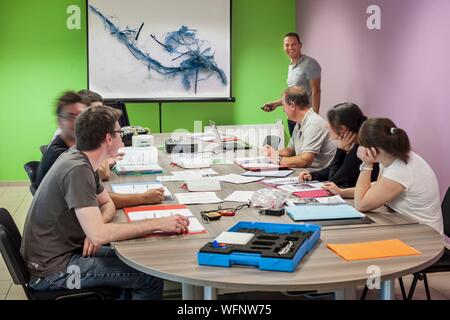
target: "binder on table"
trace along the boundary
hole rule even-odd
[[[326,204],[306,204],[286,208],[287,214],[295,221],[313,221],[317,220],[350,219],[363,218],[366,216],[347,204],[334,204],[330,205]]]

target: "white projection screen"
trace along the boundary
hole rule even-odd
[[[232,99],[231,86],[231,0],[87,0],[88,82],[88,88],[108,99],[155,101],[226,101]]]

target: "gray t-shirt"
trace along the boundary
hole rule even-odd
[[[21,250],[22,255],[31,275],[37,277],[44,277],[56,272],[64,271],[71,255],[82,250],[85,235],[73,209],[83,207],[98,206],[97,197],[104,189],[97,173],[95,173],[86,155],[72,147],[68,152],[61,155],[48,172],[44,178],[34,197],[26,219]]]
[[[289,65],[288,72],[287,83],[288,87],[296,85],[297,86],[302,86],[311,98],[312,89],[310,85],[310,80],[315,80],[321,77],[321,68],[316,60],[306,55],[302,55],[297,62],[297,63]]]
[[[311,108],[306,114],[302,122],[295,127],[290,141],[288,147],[295,149],[295,155],[299,155],[306,152],[317,154],[310,167],[311,169],[321,169],[327,166],[333,158],[337,147],[337,141],[331,138],[329,132],[326,121],[321,116],[316,114]]]

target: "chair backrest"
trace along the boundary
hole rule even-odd
[[[269,135],[264,139],[263,146],[268,145],[272,147],[273,149],[278,150],[281,142],[281,138],[279,136]]]
[[[48,145],[41,145],[40,147],[40,151],[42,155],[45,153],[48,147]]]
[[[441,205],[443,218],[444,226],[444,233],[448,236],[446,237],[450,237],[450,186],[447,190],[447,191],[442,202],[442,207]]]
[[[30,276],[20,253],[20,249],[22,238],[20,233],[10,213],[5,208],[0,208],[0,251],[13,280],[15,284],[25,286],[29,281]]]
[[[24,166],[24,168],[28,176],[31,183],[34,183],[36,179],[36,175],[38,167],[40,162],[38,161],[28,161]]]

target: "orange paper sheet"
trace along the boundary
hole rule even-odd
[[[327,244],[327,247],[343,258],[348,261],[362,260],[404,256],[419,255],[421,254],[421,252],[409,246],[403,242],[397,239],[393,239],[389,240],[377,241],[360,243],[342,244]]]

